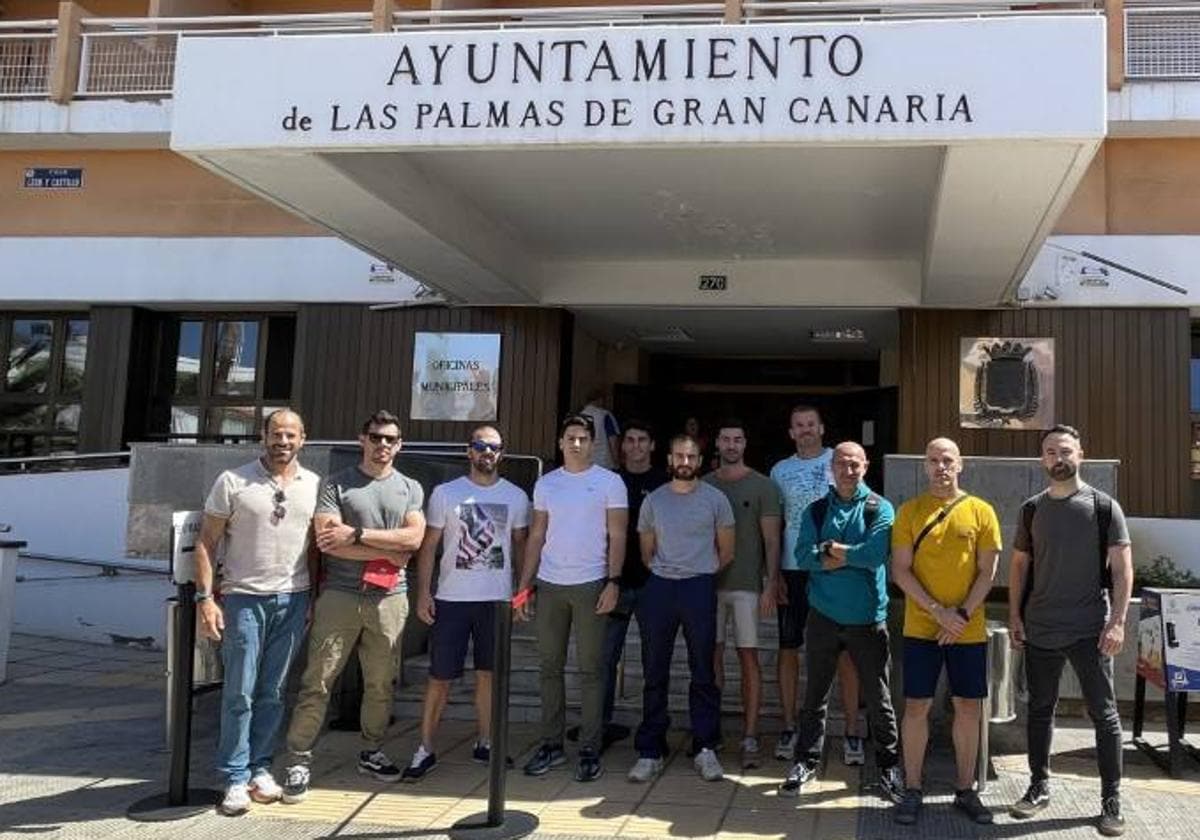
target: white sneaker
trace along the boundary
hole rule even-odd
[[[694,765],[701,777],[706,781],[717,781],[723,779],[723,769],[717,758],[715,753],[710,748],[704,748],[694,757]]]
[[[741,763],[742,769],[751,769],[759,767],[761,754],[758,739],[753,736],[747,736],[742,740],[741,747]]]
[[[648,758],[642,757],[637,760],[627,775],[628,781],[639,783],[644,783],[650,781],[662,771],[665,762],[660,758]]]
[[[267,769],[261,769],[255,773],[249,784],[248,794],[254,802],[265,804],[276,802],[282,797],[282,789]]]
[[[775,748],[774,754],[777,759],[788,761],[794,761],[794,755],[798,739],[796,730],[786,729],[781,732]]]
[[[861,737],[848,735],[844,739],[844,764],[848,766],[863,766],[865,763],[865,757],[864,742]]]
[[[227,816],[238,816],[247,812],[251,802],[248,785],[244,783],[234,783],[227,786],[222,800],[218,808],[221,813]]]

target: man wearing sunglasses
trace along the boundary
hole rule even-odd
[[[246,465],[220,474],[207,498],[201,534],[195,549],[197,610],[200,633],[221,642],[224,675],[216,765],[227,786],[219,810],[230,817],[245,813],[252,800],[265,803],[280,799],[281,789],[270,770],[278,730],[284,717],[282,690],[294,653],[300,644],[309,607],[311,522],[317,500],[319,476],[301,466],[297,458],[305,440],[303,421],[297,413],[282,408],[269,414],[263,427],[263,456]],[[219,595],[214,585],[214,559],[221,542],[225,544]]]
[[[360,436],[361,463],[328,476],[321,492],[314,518],[315,539],[321,551],[322,585],[313,616],[306,669],[287,735],[287,747],[293,758],[283,788],[282,799],[286,804],[302,801],[308,792],[312,751],[325,718],[331,688],[357,644],[364,684],[360,715],[362,744],[357,763],[359,772],[385,782],[400,781],[401,771],[381,749],[392,710],[396,654],[408,611],[404,568],[424,537],[423,490],[417,482],[394,469],[393,461],[402,446],[398,417],[380,409],[363,424]]]
[[[513,589],[513,558],[525,550],[530,504],[525,492],[497,474],[503,448],[501,434],[492,426],[480,426],[473,431],[467,449],[469,474],[435,487],[430,495],[426,533],[418,557],[418,617],[432,627],[429,640],[430,668],[424,701],[420,742],[403,774],[404,781],[418,781],[437,766],[434,737],[448,699],[450,682],[462,676],[469,642],[473,644],[476,712],[479,730],[471,757],[479,764],[489,763],[491,744],[490,721],[497,602],[507,607]],[[443,545],[436,594],[433,587],[436,548]]]

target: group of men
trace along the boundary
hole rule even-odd
[[[954,441],[940,437],[928,443],[924,463],[929,488],[895,510],[864,481],[869,462],[863,446],[848,441],[827,449],[821,416],[813,406],[796,406],[787,430],[797,450],[764,475],[745,465],[745,424],[726,419],[717,433],[718,468],[702,477],[700,445],[685,433],[671,439],[664,472],[653,466],[654,431],[634,420],[616,435],[620,468],[612,471],[593,462],[616,424],[584,414],[568,416],[559,427],[563,465],[538,479],[532,497],[497,475],[504,444],[497,429],[482,425],[471,432],[468,475],[433,488],[426,508],[420,487],[391,466],[401,441],[397,418],[379,411],[363,425],[361,464],[329,477],[318,493],[318,478],[295,461],[304,438],[300,417],[283,410],[267,419],[263,459],[220,476],[209,497],[197,558],[201,629],[223,640],[226,676],[218,763],[228,782],[222,811],[241,814],[252,800],[297,802],[307,793],[312,752],[335,681],[357,639],[364,676],[360,770],[381,779],[418,781],[437,766],[436,733],[452,681],[462,675],[468,647],[473,646],[479,733],[472,757],[488,762],[494,611],[510,600],[518,620],[534,620],[540,662],[541,732],[523,772],[537,777],[566,764],[565,737],[578,737],[575,779],[592,782],[604,773],[602,753],[629,731],[612,721],[617,674],[631,617],[638,619],[643,667],[642,714],[629,781],[650,782],[664,767],[672,652],[680,628],[687,646],[691,748],[695,769],[704,780],[721,780],[721,695],[727,634],[738,652],[743,714],[740,766],[759,767],[762,679],[758,656],[760,620],[775,612],[779,630],[779,683],[783,724],[774,755],[791,763],[778,793],[797,797],[815,775],[822,759],[829,698],[836,675],[846,715],[843,759],[852,766],[866,763],[859,709],[864,706],[882,793],[895,803],[895,821],[913,825],[920,817],[928,716],[942,671],[947,675],[954,710],[955,806],[976,824],[993,821],[973,785],[987,679],[985,607],[1002,545],[993,506],[959,488],[962,458]],[[1119,504],[1078,476],[1083,453],[1078,431],[1059,425],[1043,436],[1040,455],[1050,486],[1023,505],[1010,566],[1010,629],[1014,644],[1026,648],[1030,788],[1009,810],[1013,818],[1029,818],[1049,804],[1049,748],[1061,671],[1068,660],[1078,676],[1095,727],[1102,785],[1101,832],[1120,835],[1121,733],[1112,682],[1112,657],[1120,650],[1132,579],[1128,533]],[[402,770],[381,751],[390,708],[396,646],[406,615],[403,568],[417,557],[417,614],[430,626],[430,666],[419,746]],[[311,609],[313,615],[300,697],[287,733],[289,763],[281,786],[270,772],[285,675]],[[887,625],[889,572],[906,597],[902,653],[904,711],[899,728],[891,701],[891,643]],[[566,730],[565,667],[572,633],[581,692],[581,725]],[[221,607],[213,600],[211,559],[222,536],[226,543]],[[801,653],[806,677],[804,698],[797,704]],[[312,610],[307,593],[319,577],[322,585]]]

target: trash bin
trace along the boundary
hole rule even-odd
[[[1008,723],[1016,718],[1016,666],[1014,653],[1010,644],[1009,631],[1006,625],[997,621],[988,621],[987,627],[989,698],[986,718],[992,723]]]
[[[219,643],[197,634],[193,654],[193,689],[218,685],[223,681],[223,665]],[[176,667],[176,653],[177,615],[180,606],[177,598],[171,598],[166,600],[166,674],[166,708],[165,723],[166,743],[170,746],[173,727],[172,713],[174,693],[172,676]]]

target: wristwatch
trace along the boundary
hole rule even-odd
[[[956,613],[965,621],[970,621],[970,614],[963,606],[959,606],[955,608]]]
[[[607,578],[607,583],[616,585],[620,588],[621,576],[613,576]]]
[[[211,592],[201,590],[197,590],[193,596],[193,602],[197,604],[203,601],[211,600],[213,596]]]
[[[362,538],[364,529],[361,527],[355,527],[353,531],[353,544],[358,545],[362,545]]]

